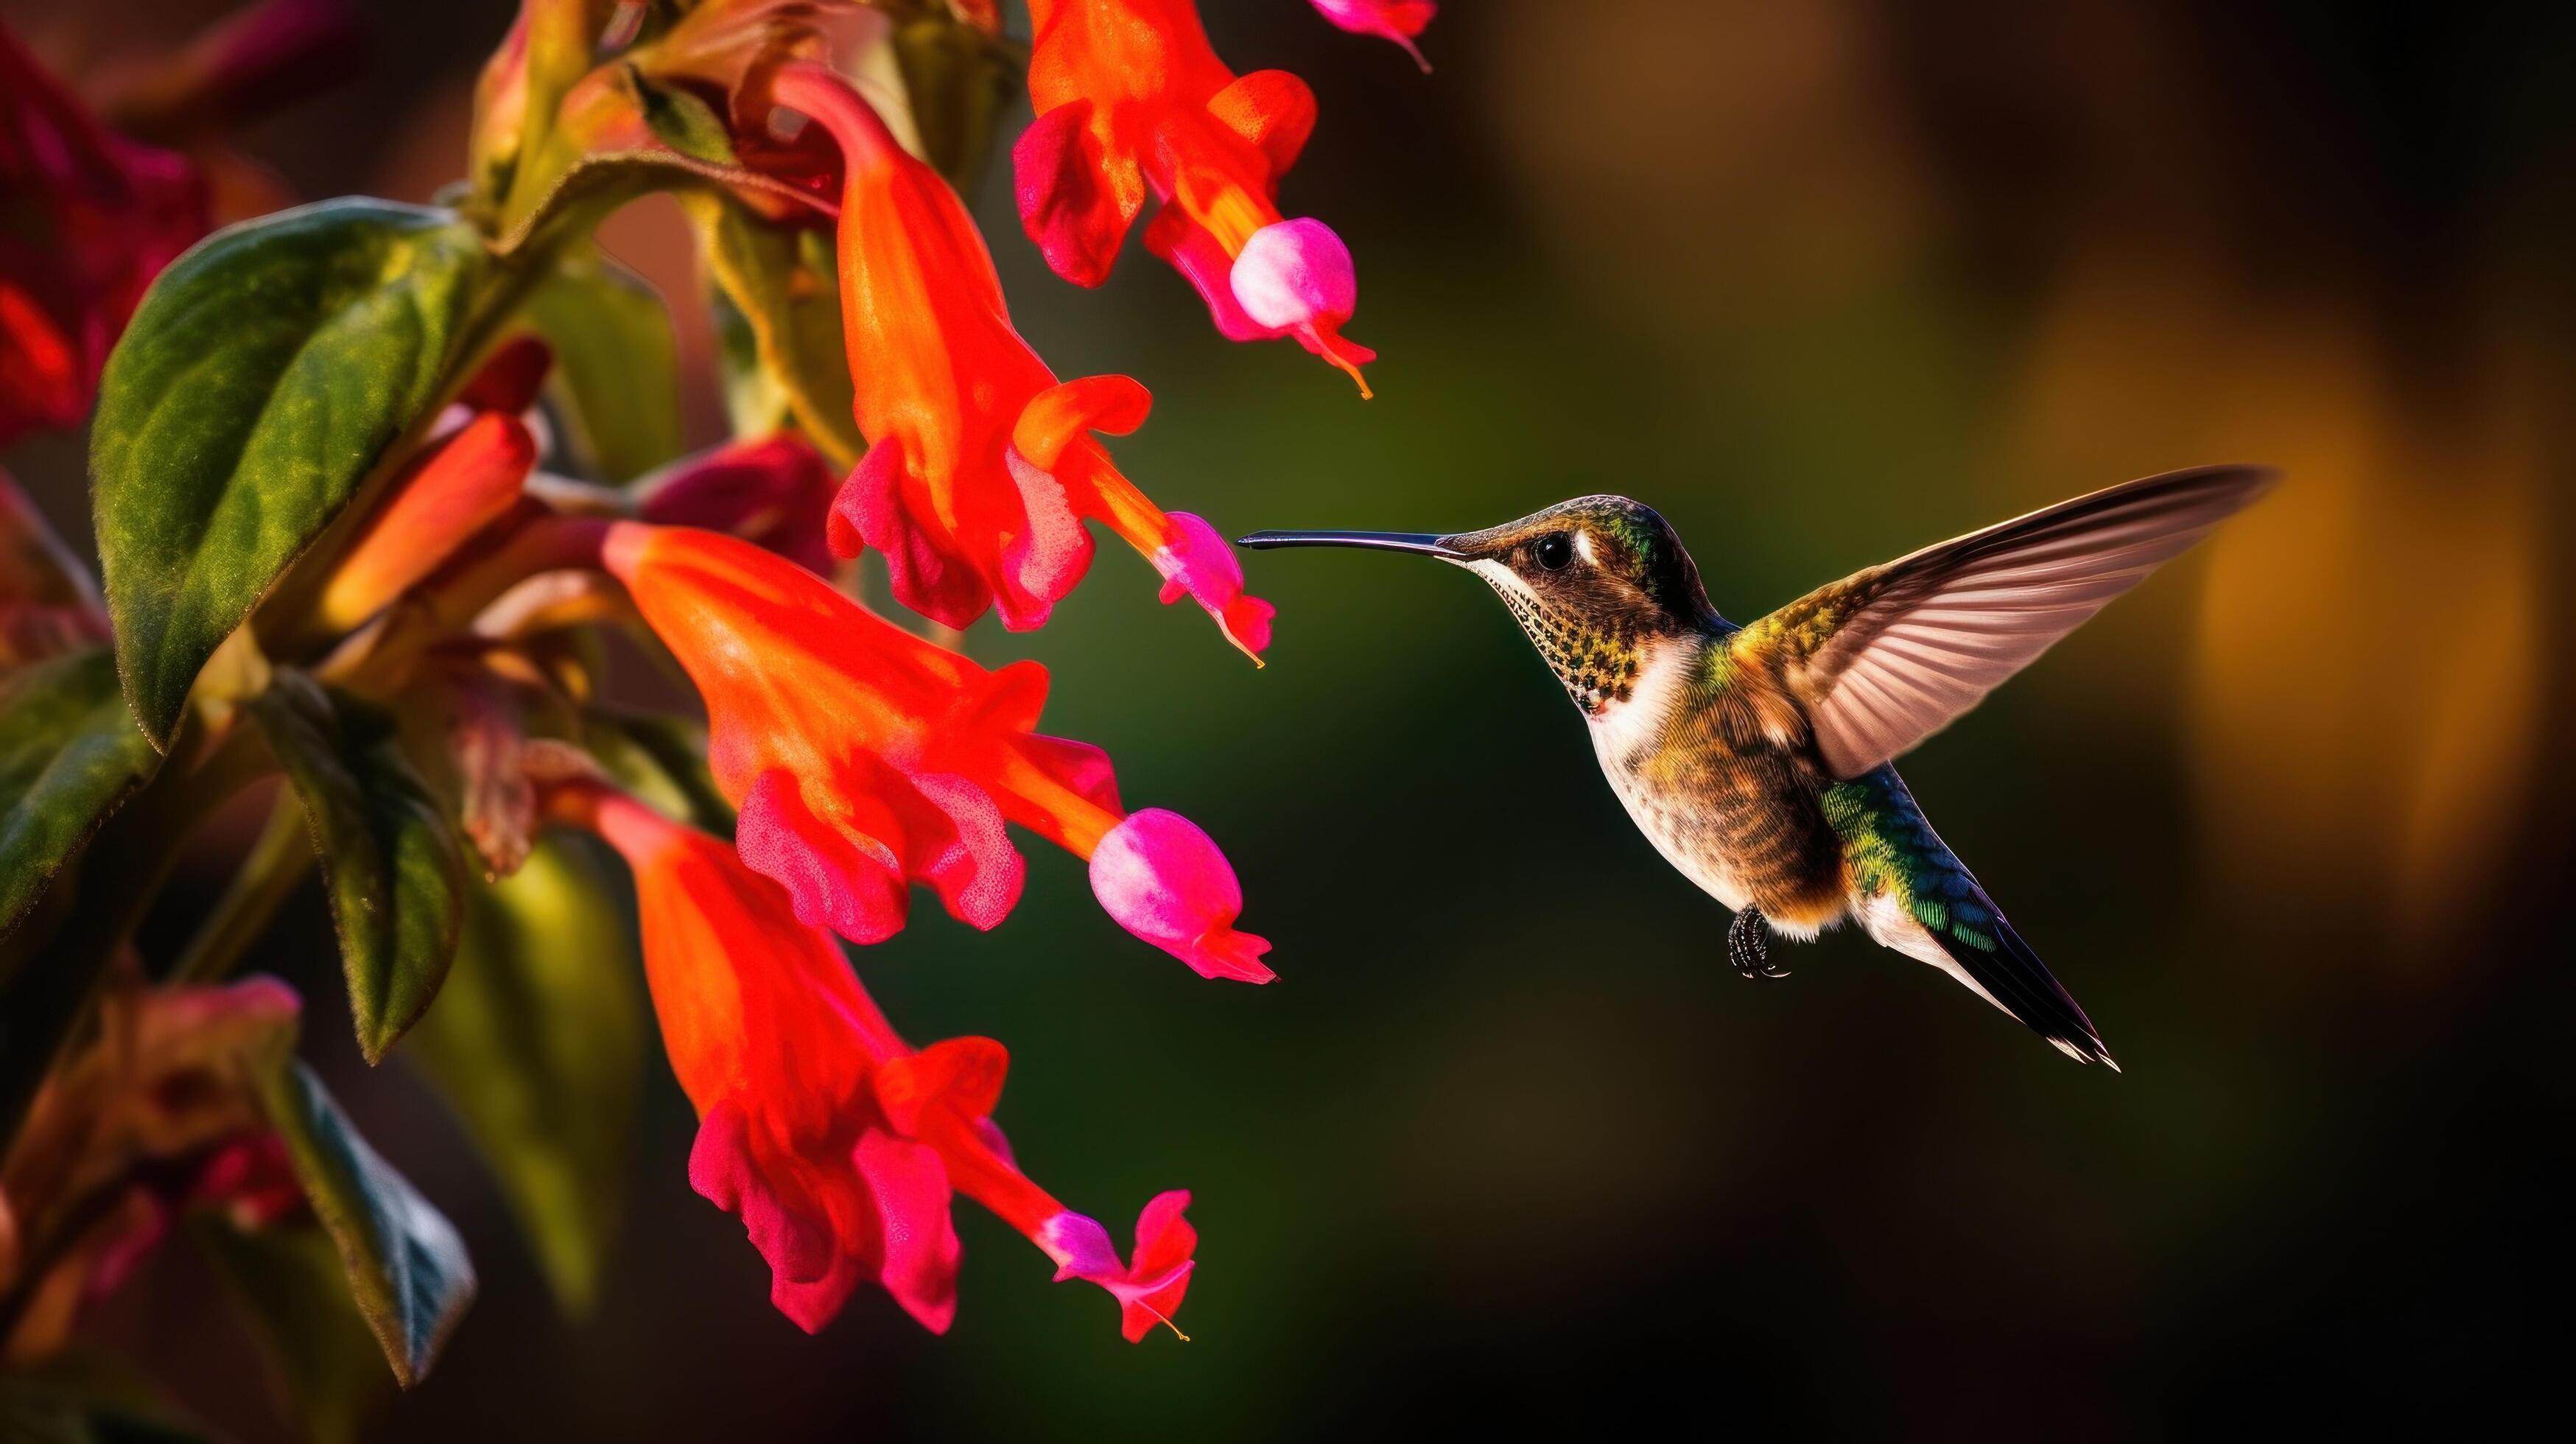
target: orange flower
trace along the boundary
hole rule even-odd
[[[462,388],[457,400],[441,418],[430,444],[392,481],[387,498],[332,573],[316,609],[317,620],[335,633],[353,627],[431,574],[470,537],[512,509],[538,459],[538,441],[521,415],[533,405],[553,360],[545,343],[527,336],[500,347]]]
[[[1015,147],[1016,190],[1024,228],[1058,274],[1084,287],[1103,282],[1150,189],[1163,208],[1146,230],[1146,247],[1178,268],[1201,293],[1221,334],[1237,341],[1287,336],[1346,372],[1369,394],[1359,368],[1376,354],[1338,334],[1356,306],[1356,284],[1348,250],[1320,220],[1284,218],[1276,203],[1278,181],[1293,164],[1315,123],[1314,100],[1303,80],[1278,70],[1236,77],[1212,51],[1191,0],[1031,0],[1035,31],[1028,81],[1037,117]]]
[[[897,600],[946,626],[963,627],[995,604],[1011,630],[1037,628],[1087,570],[1093,549],[1084,521],[1099,520],[1149,559],[1165,577],[1164,601],[1194,596],[1238,647],[1255,656],[1268,644],[1272,607],[1244,594],[1240,567],[1210,527],[1185,514],[1162,513],[1123,476],[1091,433],[1127,434],[1143,422],[1152,402],[1144,387],[1124,376],[1089,377],[1062,384],[1014,330],[988,252],[956,195],[933,170],[901,149],[875,112],[839,79],[811,64],[781,70],[774,97],[824,126],[843,152],[846,178],[839,233],[842,299],[856,419],[871,447],[840,493],[831,528],[832,547],[844,556],[870,545],[886,555]]]
[[[1233,873],[1200,830],[1169,812],[1123,810],[1108,757],[1094,746],[1034,733],[1048,688],[1045,668],[1024,660],[993,672],[892,625],[796,565],[747,542],[697,530],[621,522],[605,527],[598,555],[699,688],[710,714],[709,762],[718,785],[741,810],[736,838],[745,863],[786,886],[799,920],[869,944],[903,927],[911,882],[930,885],[954,917],[980,928],[995,927],[1017,901],[1026,868],[1003,824],[1016,823],[1091,861],[1095,893],[1122,925],[1208,976],[1267,982],[1266,941],[1231,928],[1241,904]]]
[[[959,1247],[950,1213],[952,1190],[977,1200],[1029,1238],[1058,1265],[1057,1278],[1086,1278],[1113,1293],[1131,1342],[1176,1310],[1186,1289],[1195,1234],[1180,1215],[1187,1193],[1159,1195],[1140,1220],[1136,1267],[1122,1264],[1098,1222],[1070,1211],[1018,1170],[992,1117],[1009,1059],[989,1038],[958,1038],[915,1051],[891,1028],[827,933],[800,923],[778,884],[746,868],[722,841],[684,827],[587,776],[546,779],[548,814],[598,833],[626,858],[635,874],[648,983],[673,1070],[702,1120],[689,1165],[692,1187],[739,1219],[772,1271],[772,1303],[809,1333],[833,1319],[859,1283],[877,1281],[925,1328],[944,1332],[954,1316]]]

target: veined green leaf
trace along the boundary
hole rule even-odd
[[[645,1033],[632,943],[604,874],[572,844],[557,837],[541,841],[518,872],[471,898],[460,955],[435,1008],[414,1033],[406,1054],[426,1071],[489,1159],[559,1300],[574,1314],[586,1313],[619,1221],[631,1130],[644,1069]]]
[[[356,1304],[337,1248],[327,1232],[306,1226],[245,1231],[210,1213],[189,1220],[189,1235],[212,1264],[237,1306],[249,1317],[282,1403],[317,1444],[340,1444],[360,1438],[365,1419],[387,1393],[381,1352]]]
[[[627,482],[677,457],[682,448],[676,349],[670,314],[661,296],[645,280],[586,246],[568,254],[530,296],[523,312],[555,352],[555,387],[564,404],[574,449],[608,481]]]
[[[127,712],[119,695],[114,659],[103,649],[35,664],[0,676],[0,936],[13,929],[50,883],[57,871],[84,847],[99,824],[131,790],[150,779],[161,759]]]
[[[230,228],[203,242],[158,277],[106,365],[91,446],[95,519],[120,668],[131,708],[154,744],[167,747],[198,671],[283,572],[343,509],[394,443],[435,405],[489,268],[481,236],[447,211],[353,199],[308,206]]]
[[[461,1240],[450,1222],[362,1139],[316,1077],[301,1063],[288,1058],[263,1081],[267,1108],[308,1199],[336,1247],[354,1299],[402,1385],[419,1383],[475,1293],[477,1281]]]
[[[455,956],[467,873],[458,842],[443,811],[398,748],[390,719],[358,702],[329,693],[300,673],[280,668],[268,689],[250,703],[305,808],[338,933],[358,1040],[367,1060],[375,1063],[430,1008]]]

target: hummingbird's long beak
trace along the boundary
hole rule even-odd
[[[1446,537],[1430,534],[1329,530],[1260,531],[1240,538],[1237,544],[1251,549],[1266,549],[1307,546],[1321,546],[1384,550],[1424,555],[1455,561],[1466,559],[1466,554],[1449,545]]]

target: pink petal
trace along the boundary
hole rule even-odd
[[[793,773],[779,767],[760,774],[742,801],[736,829],[736,846],[744,864],[781,884],[789,893],[799,923],[831,929],[853,942],[873,945],[902,930],[909,909],[904,863],[890,844],[902,841],[886,817],[878,829],[890,835],[882,838],[827,824],[809,809]]]
[[[1312,0],[1315,9],[1334,25],[1350,33],[1384,37],[1404,47],[1426,75],[1433,69],[1413,42],[1436,14],[1436,0]]]
[[[953,1225],[950,1181],[937,1152],[928,1146],[871,1127],[862,1134],[851,1161],[877,1208],[883,1257],[878,1280],[910,1315],[934,1333],[944,1333],[952,1322],[956,1305],[956,1278],[961,1250]]]
[[[1170,1309],[1163,1306],[1165,1298],[1176,1308],[1194,1264],[1187,1257],[1151,1270],[1131,1270],[1120,1261],[1105,1228],[1090,1217],[1065,1210],[1042,1222],[1035,1242],[1059,1266],[1054,1280],[1060,1282],[1078,1278],[1094,1283],[1110,1293],[1121,1305],[1122,1332],[1133,1343],[1157,1323],[1170,1324]],[[1133,1326],[1141,1318],[1143,1327]]]
[[[1167,605],[1188,594],[1207,610],[1236,645],[1256,657],[1271,643],[1272,605],[1244,593],[1244,574],[1233,550],[1208,522],[1192,513],[1170,512],[1173,534],[1153,555],[1153,563],[1166,580],[1159,597]]]
[[[1187,1190],[1171,1190],[1155,1196],[1139,1214],[1132,1273],[1140,1278],[1169,1280],[1141,1292],[1134,1301],[1122,1299],[1122,1333],[1130,1343],[1139,1341],[1158,1324],[1169,1325],[1185,1298],[1198,1233],[1182,1215],[1192,1198]]]
[[[1105,172],[1108,162],[1088,128],[1093,104],[1076,99],[1037,117],[1013,147],[1015,194],[1025,233],[1042,251],[1051,270],[1074,284],[1094,288],[1106,280],[1133,216],[1123,213]]]
[[[1242,907],[1240,886],[1230,865],[1209,837],[1191,821],[1167,810],[1149,808],[1131,814],[1102,838],[1090,861],[1090,878],[1097,898],[1114,919],[1134,935],[1174,955],[1202,976],[1265,983],[1276,975],[1258,960],[1270,947],[1266,940],[1231,928]]]
[[[1356,275],[1349,252],[1337,235],[1320,221],[1302,218],[1277,222],[1257,230],[1234,259],[1229,278],[1230,290],[1245,314],[1256,323],[1276,331],[1298,330],[1319,325],[1336,326],[1349,318],[1356,306]]]
[[[995,594],[1006,630],[1032,630],[1045,624],[1054,603],[1069,593],[1085,574],[1094,554],[1094,542],[1072,506],[1064,485],[1053,475],[1029,463],[1015,448],[1005,447],[1005,461],[1025,513],[1025,527],[1008,544],[1001,561],[1005,573]]]
[[[988,585],[962,557],[954,556],[910,515],[903,493],[906,468],[901,440],[891,435],[874,443],[840,488],[827,527],[828,544],[837,556],[854,557],[864,548],[874,548],[886,558],[891,592],[903,606],[944,625],[963,629],[992,604]]]
[[[921,805],[903,807],[912,841],[907,868],[936,891],[952,916],[983,931],[997,926],[1015,906],[1025,881],[1025,860],[1009,842],[1002,813],[987,792],[973,780],[949,773],[922,773],[908,779]]]
[[[711,1111],[702,1122],[690,1155],[689,1176],[693,1190],[742,1222],[753,1245],[773,1271],[774,1283],[812,1284],[828,1277],[838,1252],[829,1213],[784,1169],[767,1169],[754,1143],[751,1122],[741,1107],[728,1101]]]

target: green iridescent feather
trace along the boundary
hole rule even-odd
[[[1866,896],[1891,890],[1912,916],[1937,937],[1990,953],[1998,948],[1996,911],[1973,877],[1935,833],[1892,766],[1883,765],[1858,778],[1833,785],[1822,794],[1821,805],[1831,826],[1842,840],[1856,890]]]

